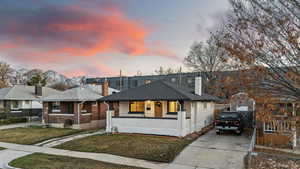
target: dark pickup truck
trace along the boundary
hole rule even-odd
[[[223,131],[233,131],[237,133],[239,135],[241,135],[244,127],[244,125],[241,114],[238,112],[223,112],[221,113],[220,113],[215,121],[215,123],[216,133],[219,134]]]

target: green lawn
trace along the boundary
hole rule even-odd
[[[0,147],[0,151],[6,149],[1,147]]]
[[[28,145],[37,143],[50,139],[58,137],[60,137],[73,134],[80,132],[81,132],[81,130],[67,129],[51,128],[33,127],[29,127],[25,128],[16,128],[12,129],[0,130],[0,142],[5,142],[21,144],[26,144]]]
[[[24,169],[141,169],[141,168],[126,166],[121,165],[102,162],[93,160],[87,159],[76,158],[63,156],[49,155],[39,153],[35,153],[15,160],[9,163],[11,166]]]
[[[186,146],[191,143],[194,139],[188,138],[165,137],[163,136],[141,135],[129,134],[114,134],[116,135],[108,134],[103,135],[98,135],[92,136],[77,140],[74,140],[63,144],[56,147],[57,148],[76,151],[88,152],[105,153],[123,156],[134,158],[147,160],[161,162],[171,162],[184,148]]]

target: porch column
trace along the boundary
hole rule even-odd
[[[292,103],[292,115],[295,116],[296,116],[295,107],[295,103]]]
[[[178,111],[177,127],[179,128],[177,128],[178,132],[178,136],[180,137],[184,137],[185,135],[186,118],[186,112],[184,111]]]
[[[111,110],[107,110],[106,113],[106,131],[107,133],[111,133],[112,131],[112,124],[113,126],[112,121],[112,117],[113,111]]]
[[[190,128],[191,133],[192,133],[196,131],[195,126],[196,123],[195,114],[196,103],[192,103],[191,101],[191,114],[190,118],[191,116],[190,122],[191,130]]]

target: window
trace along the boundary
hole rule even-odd
[[[66,106],[67,110],[66,114],[74,114],[74,104],[72,103],[66,103]]]
[[[29,105],[30,103],[31,102],[27,100],[26,102],[25,100],[25,104]]]
[[[19,109],[20,107],[19,102],[17,101],[12,101],[11,106],[12,109]]]
[[[168,113],[176,113],[176,115],[179,109],[179,105],[180,106],[177,101],[169,101],[168,104]]]
[[[60,107],[60,102],[54,102],[52,105],[52,112],[61,112]]]
[[[130,112],[137,113],[144,113],[145,105],[145,103],[140,101],[136,101],[134,102],[130,102]]]

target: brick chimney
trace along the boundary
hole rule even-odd
[[[109,92],[108,93],[109,84],[107,80],[106,79],[102,85],[102,96],[108,96]]]
[[[35,95],[38,96],[42,96],[43,92],[42,94],[42,87],[40,85],[36,85],[35,88]]]

